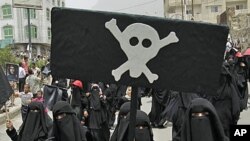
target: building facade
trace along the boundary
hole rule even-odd
[[[166,17],[171,18],[190,20],[193,18],[196,21],[200,21],[212,23],[217,23],[217,19],[218,15],[222,14],[227,8],[231,8],[235,9],[235,15],[242,13],[250,13],[250,0],[165,0],[165,13]]]
[[[26,8],[14,8],[11,0],[0,0],[0,40],[5,40],[9,39],[13,40],[12,48],[14,48],[14,52],[17,54],[27,53],[29,39],[28,28],[28,16]],[[48,56],[50,52],[51,36],[51,9],[54,7],[65,7],[65,0],[42,0],[42,10],[30,9],[30,22],[31,24],[30,28],[31,30],[32,56],[42,55],[43,56]]]

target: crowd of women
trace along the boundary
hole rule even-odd
[[[131,99],[131,95],[134,94],[131,86],[127,86],[112,84],[105,84],[101,82],[84,82],[84,80],[71,80],[68,85],[66,79],[55,78],[53,85],[71,90],[71,92],[64,101],[58,100],[52,108],[52,119],[48,114],[48,109],[44,103],[43,95],[43,91],[37,90],[31,91],[35,87],[25,83],[23,92],[18,94],[22,100],[22,113],[23,123],[17,132],[11,121],[8,120],[6,124],[7,128],[6,132],[13,141],[102,141],[128,141],[128,134],[130,114]],[[233,48],[228,51],[223,64],[220,79],[220,86],[215,95],[208,95],[204,92],[188,93],[169,90],[158,90],[146,88],[138,88],[137,111],[136,118],[135,141],[154,141],[152,128],[164,128],[166,122],[173,122],[172,133],[173,141],[223,141],[230,140],[230,125],[237,124],[240,117],[240,112],[247,108],[248,94],[249,64],[248,56],[245,56]],[[152,101],[151,112],[147,115],[144,111],[140,110],[142,96],[152,96]],[[113,125],[117,119],[117,126]],[[110,132],[114,127],[114,133]]]

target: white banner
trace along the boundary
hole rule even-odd
[[[42,0],[13,0],[13,7],[18,8],[25,8],[38,9],[42,9]]]

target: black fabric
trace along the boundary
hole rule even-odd
[[[153,141],[150,136],[150,132],[147,127],[143,127],[143,129],[140,129],[140,127],[136,127],[135,132],[136,133],[135,136],[135,141]]]
[[[30,103],[28,108],[27,115],[25,119],[20,128],[19,136],[19,140],[17,141],[42,141],[46,139],[47,139],[49,130],[48,128],[47,116],[44,110],[43,104],[38,102],[34,102]],[[38,110],[38,112],[34,112],[31,110]]]
[[[78,87],[73,87],[72,90],[72,95],[71,106],[81,106],[81,89]]]
[[[44,99],[45,99],[44,103],[48,109],[52,110],[53,107],[57,101],[66,101],[68,96],[67,95],[67,89],[60,88],[56,86],[45,85],[43,89],[44,93]]]
[[[116,105],[116,101],[115,101],[116,99],[117,85],[113,84],[110,84],[108,88],[106,88],[104,92],[103,92],[106,97],[106,101],[107,101],[106,105],[107,109],[107,114],[109,121],[109,127],[112,127],[115,120]]]
[[[6,131],[7,135],[11,138],[12,141],[18,141],[18,137],[19,137],[15,128],[14,127],[11,131],[7,129]]]
[[[135,141],[153,141],[153,133],[152,129],[150,125],[150,121],[149,118],[145,112],[138,110],[136,116],[136,128],[135,137]],[[140,128],[142,127],[143,129]]]
[[[168,91],[166,90],[154,90],[154,94],[152,96],[152,103],[151,110],[149,114],[149,118],[152,124],[152,126],[156,127],[161,126],[162,126],[164,122],[165,122],[163,118],[168,117],[162,112],[165,110],[167,101],[168,99]],[[163,114],[165,116],[160,116]]]
[[[239,90],[240,105],[240,109],[241,111],[247,108],[248,97],[248,93],[247,76],[247,65],[246,58],[244,57],[236,57],[235,61],[236,63],[235,62],[234,72],[235,70],[236,83]],[[246,66],[242,66],[242,63],[246,64],[244,65]]]
[[[110,141],[117,141],[119,137],[120,137],[122,133],[122,129],[123,129],[127,121],[126,120],[127,115],[130,111],[131,102],[128,102],[124,103],[121,107],[119,112],[117,125],[111,137]]]
[[[187,110],[186,113],[184,122],[181,131],[181,141],[201,141],[199,140],[206,141],[227,141],[228,139],[225,135],[223,129],[223,127],[220,120],[214,107],[208,100],[201,98],[197,98],[193,100],[192,100],[191,104]],[[205,113],[207,112],[208,114],[202,116],[196,117],[198,116],[193,116],[192,113]]]
[[[90,105],[90,109],[96,110],[100,110],[101,108],[101,102],[99,92],[100,94],[99,88],[93,88],[90,93],[91,93],[91,96],[89,97]]]
[[[198,98],[198,95],[193,93],[187,94],[187,93],[172,91],[170,91],[172,96],[173,101],[172,102],[173,104],[168,106],[173,106],[168,108],[170,108],[170,112],[172,116],[173,127],[172,128],[172,135],[173,141],[180,141],[181,135],[181,129],[183,125],[183,123],[185,119],[185,115],[186,111],[191,103],[192,100]]]
[[[14,92],[10,85],[8,80],[5,74],[4,73],[4,72],[1,65],[0,66],[0,108],[2,107],[9,98]]]
[[[199,140],[206,141],[213,141],[215,140],[212,132],[213,128],[212,130],[211,124],[212,124],[209,118],[207,117],[192,117],[190,122],[191,128],[191,137],[192,141],[201,141]],[[201,133],[203,134],[200,134]]]
[[[150,121],[146,113],[140,110],[137,110],[136,114],[135,131],[135,138],[133,140],[135,139],[135,141],[153,141],[153,134],[152,129],[150,125]],[[128,130],[131,125],[129,122],[129,120],[131,115],[129,112],[126,118],[126,121],[121,120],[120,122],[119,129],[118,140],[116,141],[129,141],[128,134]]]
[[[62,8],[53,8],[51,17],[52,27],[51,64],[51,70],[54,77],[80,79],[90,81],[101,81],[105,83],[118,83],[133,86],[139,86],[173,90],[185,92],[194,92],[198,89],[202,89],[209,94],[214,94],[218,86],[218,79],[225,49],[226,41],[228,34],[228,28],[223,26],[189,21],[173,20],[162,18],[108,12],[98,11],[78,10]],[[158,80],[150,83],[146,76],[128,71],[124,72],[119,80],[115,81],[112,71],[117,68],[128,60],[127,56],[122,50],[118,41],[113,35],[107,27],[111,19],[115,19],[117,26],[123,34],[127,27],[139,23],[153,28],[156,32],[158,40],[163,39],[168,36],[171,32],[175,32],[179,40],[177,43],[172,43],[159,50],[157,56],[153,57],[146,64],[149,70],[159,76]],[[134,59],[147,56],[146,50],[134,52],[136,57]],[[143,28],[141,33],[149,38],[153,34],[147,34],[148,28]],[[134,69],[142,65],[140,63],[135,63]],[[138,76],[138,78],[129,77],[129,73],[132,75]],[[135,28],[134,32],[140,29]],[[151,50],[149,54],[153,55]],[[146,68],[142,71],[148,71]],[[157,43],[152,41],[152,44]]]
[[[229,63],[225,62],[226,63],[223,63],[221,75],[220,80],[220,87],[217,92],[219,96],[215,96],[213,99],[213,104],[216,110],[217,110],[218,116],[219,116],[223,126],[225,134],[229,137],[230,135],[230,125],[235,124],[233,125],[237,124],[238,121],[240,116],[240,107],[239,90],[238,90],[235,78],[233,74],[233,65],[232,67]]]
[[[53,108],[53,112],[54,122],[53,133],[56,141],[86,141],[86,136],[84,136],[83,126],[82,128],[80,125],[80,123],[75,114],[73,111],[73,110],[69,104],[63,101],[60,101],[56,103]],[[56,119],[56,116],[64,113],[67,115],[61,119]]]
[[[108,141],[110,136],[110,133],[108,127],[108,120],[106,107],[105,103],[106,103],[104,99],[101,96],[99,87],[95,86],[94,85],[91,89],[89,99],[89,117],[88,126],[90,130],[90,132],[92,136],[93,141]]]

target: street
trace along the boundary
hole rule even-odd
[[[164,138],[164,141],[171,141],[172,137],[172,128],[171,123],[168,123],[167,127],[163,129],[161,129],[153,128],[154,138],[155,141],[163,141]],[[250,124],[250,111],[249,109],[244,111],[241,114],[240,120],[239,120],[238,124]],[[142,98],[142,107],[141,109],[147,113],[149,113],[151,108],[151,98]],[[3,125],[0,125],[0,141],[11,141],[11,140],[7,135],[5,131],[6,129],[5,124],[1,124]],[[12,121],[15,127],[18,129],[22,122],[21,118],[21,114],[17,115]]]

